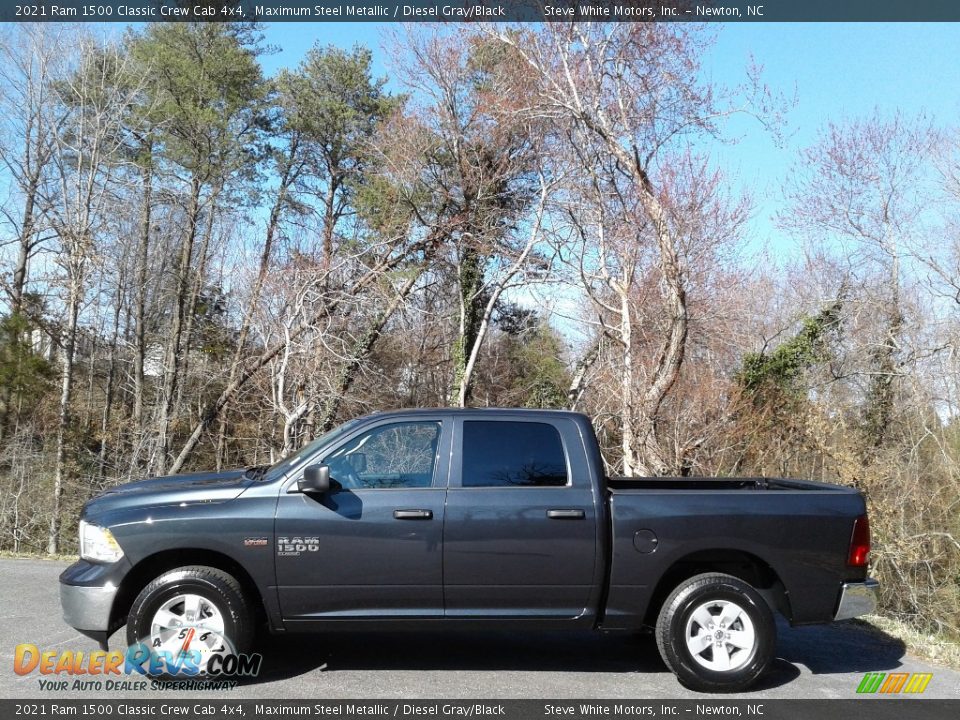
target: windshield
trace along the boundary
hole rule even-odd
[[[359,424],[362,418],[358,418],[347,422],[336,427],[319,437],[290,456],[279,461],[267,470],[265,477],[271,480],[275,479],[296,469],[315,454],[320,448],[329,444],[339,436],[344,434]]]

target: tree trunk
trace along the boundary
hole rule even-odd
[[[27,281],[27,272],[31,253],[37,241],[35,237],[36,223],[37,201],[40,188],[40,162],[37,166],[29,175],[24,191],[24,206],[18,242],[17,260],[14,269],[10,293],[10,307],[11,313],[16,314],[21,312],[23,308],[23,297]],[[29,166],[29,161],[24,165]]]
[[[586,376],[590,369],[596,362],[599,358],[602,347],[603,336],[597,337],[597,339],[584,354],[576,364],[573,377],[567,392],[567,406],[571,411],[575,410],[584,392]]]
[[[97,480],[102,484],[105,478],[105,472],[107,457],[107,437],[111,416],[115,390],[116,364],[117,347],[118,343],[121,311],[122,311],[123,283],[118,277],[118,286],[115,301],[111,342],[108,356],[107,377],[103,410],[101,420],[101,434],[97,465]]]
[[[329,185],[324,198],[323,244],[322,267],[324,271],[328,271],[332,265],[333,247],[333,241],[336,225],[339,219],[336,210],[336,194],[338,189],[339,183],[334,174],[331,174]]]
[[[29,189],[25,201],[22,226],[18,244],[17,259],[14,269],[11,287],[11,296],[10,309],[12,314],[17,314],[21,312],[23,307],[23,297],[26,281],[30,254],[34,240],[33,236],[34,230],[34,212],[36,187],[32,185]]]
[[[283,446],[281,454],[284,458],[297,449],[297,444],[296,440],[298,435],[297,426],[309,407],[310,403],[302,402],[296,408],[293,413],[284,418],[283,437]]]
[[[621,361],[621,406],[623,474],[628,476],[636,473],[638,462],[635,441],[636,441],[634,395],[634,368],[632,338],[631,310],[629,304],[629,298],[624,288],[618,288],[621,304],[620,340],[622,344]]]
[[[459,328],[458,337],[454,344],[453,353],[453,365],[454,379],[450,402],[453,406],[466,407],[470,399],[469,377],[466,376],[469,359],[473,353],[478,335],[482,313],[478,307],[478,303],[483,281],[483,258],[474,248],[466,247],[460,259],[458,270],[458,280],[460,307]]]
[[[180,372],[181,380],[177,386],[176,398],[173,407],[173,416],[179,416],[183,408],[183,397],[186,389],[190,366],[190,353],[192,346],[196,309],[206,276],[207,263],[209,247],[212,237],[217,208],[216,204],[219,193],[218,189],[209,202],[209,217],[202,241],[196,254],[198,266],[189,292],[180,349],[181,363]]]
[[[60,543],[61,511],[63,490],[68,473],[66,466],[66,452],[67,438],[70,422],[70,406],[72,391],[76,334],[81,292],[80,284],[82,280],[75,270],[70,281],[70,288],[67,312],[67,326],[63,344],[63,362],[61,376],[61,390],[59,402],[53,497],[48,535],[47,552],[52,555],[59,551]]]
[[[285,339],[268,348],[249,364],[238,372],[234,380],[226,386],[215,401],[208,406],[183,445],[180,452],[166,471],[171,474],[178,472],[199,442],[203,434],[218,417],[224,408],[237,392],[245,386],[247,382],[282,352],[287,343],[293,341],[335,310],[339,303],[335,299],[308,319]],[[368,284],[372,275],[370,270],[358,283],[354,290],[359,290],[361,286]]]
[[[329,186],[324,198],[324,218],[322,267],[327,276],[325,281],[329,282],[329,271],[332,265],[333,247],[333,241],[336,225],[339,219],[339,215],[336,211],[336,194],[339,184],[336,172],[331,170]],[[304,422],[305,438],[306,442],[310,442],[322,432],[323,419],[318,419],[318,405],[314,402],[309,402]],[[316,349],[318,363],[319,364],[322,348],[318,345]]]
[[[190,270],[199,217],[201,184],[199,178],[194,176],[191,183],[191,194],[188,209],[187,232],[182,243],[177,270],[177,280],[175,306],[166,347],[162,397],[160,410],[158,443],[154,463],[155,470],[159,473],[166,466],[170,440],[169,436],[173,418],[180,364],[181,342],[190,288]]]
[[[884,247],[892,259],[889,274],[889,303],[884,309],[886,324],[884,338],[873,353],[872,375],[866,398],[864,417],[865,450],[868,454],[883,447],[889,438],[896,402],[897,385],[896,380],[899,373],[897,365],[897,355],[899,351],[904,320],[901,308],[899,274],[899,256],[896,247]]]
[[[152,197],[152,167],[149,163],[142,171],[142,205],[140,223],[140,231],[137,250],[136,271],[134,319],[135,327],[134,350],[134,375],[133,424],[135,432],[142,433],[144,428],[145,386],[144,368],[146,353],[146,332],[145,327],[148,263],[151,227]]]

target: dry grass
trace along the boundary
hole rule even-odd
[[[883,633],[901,640],[907,647],[908,651],[915,656],[955,669],[960,669],[960,643],[946,640],[943,636],[920,632],[901,621],[877,615],[869,615],[859,620],[858,624],[870,631]]]

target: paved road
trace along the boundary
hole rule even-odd
[[[265,669],[261,677],[224,694],[232,698],[655,698],[706,698],[682,688],[661,662],[652,637],[605,636],[594,633],[370,633],[359,635],[335,634],[268,639],[262,648]],[[924,697],[960,698],[960,673],[926,663],[905,653],[904,644],[874,629],[850,622],[825,627],[780,629],[777,658],[770,672],[745,698],[851,698],[865,671],[934,672]],[[62,623],[57,595],[57,575],[66,566],[63,562],[0,559],[0,698],[30,698],[105,697],[105,693],[43,693],[35,675],[20,677],[12,672],[14,647],[26,641],[45,649],[94,651],[96,645]],[[150,693],[111,693],[109,697],[148,697]],[[122,632],[112,638],[111,648],[122,648]],[[168,690],[154,695],[174,700],[179,694]]]

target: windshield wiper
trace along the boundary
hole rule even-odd
[[[262,480],[267,471],[272,466],[268,465],[260,465],[256,466],[251,466],[247,468],[244,474],[245,477],[256,481]]]

